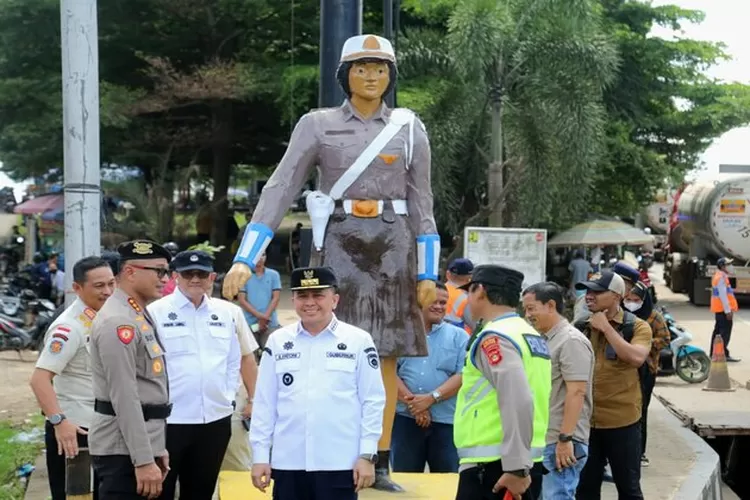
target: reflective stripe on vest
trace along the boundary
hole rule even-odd
[[[452,285],[449,284],[445,286],[447,287],[449,296],[446,309],[445,321],[469,331],[463,319],[464,312],[468,301],[468,294],[464,291]]]
[[[462,385],[458,393],[456,411],[454,418],[454,440],[457,448],[460,463],[486,463],[501,459],[503,455],[502,445],[504,437],[501,414],[497,402],[497,394],[494,388],[477,367],[475,361],[475,355],[483,355],[475,352],[488,333],[497,334],[511,342],[522,357],[525,373],[531,390],[534,408],[533,432],[531,445],[533,461],[540,461],[546,443],[545,439],[549,418],[549,400],[551,389],[551,363],[548,356],[543,356],[546,349],[546,340],[516,314],[507,314],[487,324],[471,345],[462,376]]]
[[[718,313],[724,312],[724,306],[721,300],[718,285],[723,278],[727,291],[727,299],[730,307],[730,311],[734,312],[738,310],[738,304],[732,287],[731,286],[730,281],[727,275],[717,269],[712,278],[712,293],[710,301],[710,308],[711,312]]]

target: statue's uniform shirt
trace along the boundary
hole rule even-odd
[[[433,199],[430,181],[431,152],[427,135],[421,120],[415,119],[413,127],[404,126],[386,146],[354,183],[344,192],[343,200],[406,200],[408,215],[396,215],[392,223],[385,222],[382,216],[367,218],[348,215],[338,206],[328,222],[323,252],[313,252],[311,265],[331,266],[339,280],[341,300],[337,309],[338,317],[371,333],[379,353],[382,357],[427,356],[427,349],[423,323],[416,296],[417,257],[415,241],[416,235],[437,233],[433,215]],[[251,222],[277,228],[293,199],[299,193],[313,166],[318,165],[320,190],[327,194],[339,178],[387,125],[390,111],[384,104],[369,120],[361,118],[347,101],[341,107],[312,111],[301,118],[294,130],[286,153],[266,185]]]

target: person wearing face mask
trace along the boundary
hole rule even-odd
[[[718,334],[723,340],[727,362],[737,362],[741,359],[730,356],[729,345],[731,337],[733,325],[733,315],[738,309],[738,303],[729,279],[729,274],[733,274],[732,259],[723,257],[717,260],[717,269],[712,278],[712,294],[710,302],[710,310],[715,316],[715,324],[712,336],[711,347],[711,355],[713,355],[713,340]]]
[[[231,437],[232,415],[236,406],[236,394],[240,384],[241,348],[233,313],[220,302],[211,300],[206,291],[213,280],[213,257],[202,251],[183,251],[174,256],[173,267],[177,275],[177,287],[174,292],[150,304],[148,309],[163,337],[167,361],[170,369],[169,388],[172,411],[168,419],[166,445],[169,452],[171,469],[165,480],[161,499],[172,500],[175,496],[178,479],[182,497],[209,500],[214,493],[221,465]]]
[[[663,315],[646,300],[650,295],[650,291],[644,283],[638,282],[630,289],[623,302],[623,307],[648,323],[651,328],[653,336],[652,346],[645,365],[641,367],[641,384],[642,402],[641,425],[641,467],[647,467],[650,463],[646,455],[648,410],[659,367],[660,352],[670,344],[671,336]]]

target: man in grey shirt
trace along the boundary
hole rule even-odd
[[[583,251],[579,250],[576,250],[573,258],[568,267],[570,273],[570,288],[573,289],[577,283],[587,281],[589,275],[593,270],[589,262],[584,259]],[[577,296],[585,295],[585,293],[576,292]]]
[[[581,472],[586,463],[592,406],[592,380],[594,360],[593,350],[590,341],[562,316],[564,309],[563,289],[555,283],[545,282],[532,285],[523,292],[523,304],[526,317],[538,331],[546,337],[552,365],[552,381],[549,411],[549,421],[543,463],[549,473],[544,476],[542,498],[546,500],[574,499]]]

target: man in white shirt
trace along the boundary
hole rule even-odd
[[[64,500],[66,496],[66,458],[76,457],[80,447],[88,447],[87,433],[94,411],[91,367],[88,348],[92,321],[101,307],[115,289],[115,279],[109,263],[98,257],[87,257],[77,262],[73,269],[73,288],[78,297],[52,324],[46,333],[44,345],[31,378],[30,385],[47,420],[45,426],[46,458],[51,496],[52,500]]]
[[[379,366],[379,358],[370,333],[336,319],[334,312],[339,299],[336,278],[330,268],[297,268],[291,275],[294,307],[301,321],[279,329],[270,336],[262,354],[250,432],[250,439],[255,463],[252,469],[252,483],[263,492],[274,478],[273,500],[356,500],[359,491],[373,484],[375,476],[375,466],[385,404],[385,391]]]
[[[177,480],[180,484],[181,496],[203,500],[210,500],[214,492],[220,468],[231,434],[231,417],[236,405],[235,398],[240,379],[241,352],[233,315],[223,304],[210,300],[205,291],[213,270],[213,258],[204,251],[184,251],[174,257],[173,266],[178,275],[176,291],[150,304],[147,309],[155,321],[164,344],[169,375],[169,389],[172,412],[167,421],[167,449],[169,453],[171,469],[164,482],[161,499],[174,499]]]

